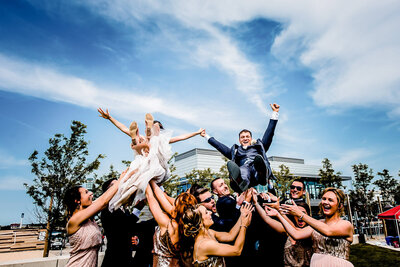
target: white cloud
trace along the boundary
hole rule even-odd
[[[10,176],[0,177],[0,190],[21,190],[25,190],[25,188],[23,185],[24,183],[28,183],[28,185],[31,181],[25,178],[19,177]]]
[[[380,1],[368,0],[343,1],[345,0],[320,2],[315,0],[303,1],[184,1],[121,1],[91,1],[86,3],[97,12],[130,25],[136,24],[138,20],[151,19],[160,15],[167,15],[179,21],[188,28],[199,29],[208,33],[211,38],[198,42],[196,55],[201,56],[202,60],[219,66],[234,77],[239,91],[252,94],[247,101],[258,106],[261,111],[265,111],[262,104],[262,91],[271,92],[262,81],[263,76],[257,66],[245,57],[230,38],[217,30],[215,24],[230,25],[262,17],[281,22],[285,27],[273,44],[272,53],[283,62],[290,62],[293,58],[312,70],[312,75],[315,81],[315,88],[310,94],[317,105],[328,108],[372,107],[377,104],[385,106],[390,116],[398,116],[400,99],[400,37],[397,33],[400,22],[400,2],[393,0]]]
[[[14,156],[10,155],[5,152],[1,150],[0,151],[0,169],[6,169],[21,166],[26,166],[30,163],[26,160],[16,159]]]
[[[335,167],[335,169],[350,169],[351,166],[358,163],[363,161],[363,160],[367,159],[373,155],[373,153],[367,149],[363,148],[356,148],[350,150],[344,151],[341,152],[336,159],[332,159],[332,162]]]
[[[152,95],[150,91],[148,95],[139,94],[136,89],[117,89],[103,88],[88,80],[84,79],[60,72],[49,67],[13,59],[4,56],[0,54],[0,87],[6,90],[49,100],[69,103],[93,109],[100,107],[108,108],[115,115],[125,118],[130,119],[141,116],[146,112],[162,114],[172,118],[185,121],[193,125],[205,127],[214,127],[217,129],[231,129],[237,124],[255,126],[255,123],[249,121],[234,110],[228,113],[225,111],[230,110],[229,104],[223,103],[217,106],[213,105],[212,106],[206,105],[195,106],[184,98],[172,98],[165,95],[161,96]]]

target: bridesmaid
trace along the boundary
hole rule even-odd
[[[297,240],[311,237],[313,242],[313,249],[314,253],[311,259],[310,267],[349,267],[354,265],[348,261],[350,252],[350,246],[353,240],[353,225],[348,221],[339,218],[344,212],[344,208],[345,196],[342,190],[330,187],[323,190],[322,199],[320,205],[320,212],[325,218],[321,220],[317,220],[302,212],[293,201],[293,205],[282,205],[280,211],[285,214],[290,214],[298,217],[309,225],[302,229],[295,229],[280,213],[276,214],[290,236]]]
[[[96,267],[98,262],[98,252],[102,242],[102,235],[97,223],[91,218],[103,209],[107,207],[108,203],[117,191],[120,182],[127,172],[128,168],[120,176],[119,180],[115,182],[112,186],[95,201],[92,201],[93,197],[93,193],[81,186],[76,186],[68,189],[65,194],[64,201],[65,206],[66,206],[69,218],[67,225],[67,232],[72,249],[70,252],[70,258],[66,266],[69,267],[79,267],[83,266],[88,267]],[[125,178],[129,178],[135,172],[133,171],[127,174]]]
[[[294,240],[288,235],[284,248],[284,267],[306,267],[310,266],[310,262],[312,254],[312,248],[311,239]],[[268,206],[263,207],[259,204],[257,200],[257,196],[256,191],[253,195],[253,202],[257,204],[255,204],[256,209],[260,216],[270,227],[276,231],[281,234],[287,235],[285,229],[281,223],[271,217],[277,216],[279,207],[279,203],[278,200],[274,206],[278,209],[272,208]],[[297,229],[301,229],[307,226],[305,222],[297,217],[295,215],[292,222]],[[302,212],[308,215],[310,214],[310,209],[308,205],[304,202],[300,202],[296,205]]]

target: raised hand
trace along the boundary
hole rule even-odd
[[[200,133],[201,136],[204,137],[206,136],[206,131],[207,130],[203,129],[202,130]]]
[[[278,210],[275,209],[268,206],[269,205],[263,204],[265,205],[264,208],[267,215],[271,217],[278,216],[278,212],[279,214]]]
[[[242,192],[236,199],[237,205],[241,206],[243,202],[245,199],[245,195],[246,191],[244,192]]]
[[[249,213],[251,213],[254,209],[253,205],[250,203],[246,203],[246,204],[241,206],[240,210],[242,218],[243,217],[245,217],[249,215]]]
[[[298,207],[294,201],[292,199],[292,205],[282,204],[280,210],[281,211],[287,214],[288,214],[300,217],[301,215],[302,217],[303,213]]]
[[[205,133],[205,129],[201,128],[197,131],[196,132],[197,134],[201,134],[204,130]]]
[[[245,205],[246,206],[244,207],[249,206],[251,207],[251,211],[243,215],[242,214],[241,221],[241,225],[244,226],[248,227],[250,225],[252,217],[252,213],[253,209],[254,209],[250,203],[249,203]]]
[[[99,116],[105,119],[110,119],[111,116],[110,115],[108,111],[108,110],[107,108],[105,113],[101,108],[99,108],[97,109],[100,114]]]
[[[271,104],[270,105],[273,111],[278,112],[279,112],[280,105],[279,105],[275,103]]]

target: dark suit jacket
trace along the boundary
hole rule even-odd
[[[104,233],[107,238],[107,247],[102,265],[102,267],[111,266],[128,266],[133,263],[132,252],[132,243],[131,245],[132,230],[139,218],[134,215],[123,211],[119,209],[111,213],[107,208],[101,212],[101,220]]]
[[[229,232],[230,230],[235,224],[240,216],[240,210],[236,208],[237,203],[235,199],[230,195],[228,196],[220,197],[217,202],[216,205],[217,210],[221,221],[218,223],[220,224],[219,228],[222,229],[219,231]]]
[[[262,139],[258,139],[256,144],[254,145],[258,152],[264,159],[267,167],[272,175],[272,170],[270,169],[270,165],[266,153],[271,145],[275,129],[277,124],[277,120],[273,120],[271,119],[265,132]],[[235,161],[237,150],[239,146],[235,144],[230,148],[216,140],[213,136],[208,141],[208,143],[218,150],[221,153],[230,160]]]
[[[133,248],[136,251],[134,259],[133,258],[134,264],[131,266],[140,267],[147,267],[152,266],[153,262],[153,256],[152,252],[153,248],[153,237],[157,223],[154,218],[149,220],[137,223],[132,236],[138,236],[139,240],[139,244]]]

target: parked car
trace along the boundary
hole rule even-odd
[[[65,245],[64,234],[61,232],[54,232],[51,234],[50,243],[50,250],[59,250],[65,247]]]

